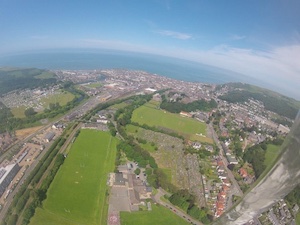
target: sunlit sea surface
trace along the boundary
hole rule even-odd
[[[0,56],[0,66],[23,67],[34,67],[42,69],[58,69],[81,70],[106,69],[122,69],[141,70],[160,75],[180,80],[189,81],[195,81],[205,83],[213,83],[218,84],[230,82],[246,82],[254,83],[249,78],[237,73],[206,65],[189,61],[173,58],[154,55],[128,52],[105,50],[54,50],[50,51],[46,51],[16,54],[12,55]]]

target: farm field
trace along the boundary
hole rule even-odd
[[[156,205],[152,204],[152,211],[145,211],[131,212],[133,213],[127,212],[121,212],[120,214],[121,224],[124,225],[128,225],[141,224],[145,225],[162,224],[183,225],[188,225],[189,223],[182,218],[179,217],[164,206]]]
[[[75,225],[87,224],[92,225],[101,225],[106,224],[107,219],[108,207],[106,200],[106,192],[108,187],[106,185],[108,173],[113,171],[115,159],[117,139],[113,137],[107,132],[92,130],[81,130],[80,134],[73,145],[64,163],[58,172],[47,193],[47,199],[43,202],[43,206],[37,210],[29,225],[37,225],[41,224],[54,225],[58,224]],[[47,217],[47,223],[44,222]]]
[[[272,164],[277,157],[280,152],[280,146],[272,145],[273,144],[268,144],[266,152],[264,164],[268,167],[271,163]]]
[[[182,117],[178,114],[170,113],[166,111],[158,109],[155,103],[151,101],[140,107],[133,112],[132,119],[133,122],[136,122],[142,125],[145,124],[174,131],[184,136],[189,139],[194,140],[211,143],[212,141],[211,139],[206,137],[206,124],[191,118]]]

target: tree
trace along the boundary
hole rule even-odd
[[[26,117],[29,117],[27,118],[34,116],[37,112],[36,113],[32,107],[31,107],[27,109],[26,109],[24,113]]]
[[[133,172],[137,175],[139,175],[141,171],[140,168],[138,168]]]

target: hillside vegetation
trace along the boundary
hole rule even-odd
[[[56,75],[53,73],[45,70],[32,68],[27,69],[13,68],[0,68],[0,95],[4,94],[11,91],[19,89],[34,88],[39,87],[43,87],[56,82]]]
[[[227,101],[231,103],[244,102],[251,98],[255,99],[264,103],[265,109],[272,111],[282,116],[284,116],[293,120],[296,117],[297,113],[300,108],[300,102],[293,99],[272,91],[255,86],[249,84],[235,83],[224,84],[230,88],[230,90],[228,93],[224,95],[219,97],[221,99]],[[224,86],[219,86],[222,87]]]

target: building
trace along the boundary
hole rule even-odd
[[[193,115],[189,113],[184,111],[182,111],[181,110],[180,115],[184,117],[188,117],[191,118],[192,116]]]
[[[48,141],[48,143],[54,138],[55,134],[54,132],[50,132],[46,134],[44,138],[47,143]]]
[[[3,167],[0,168],[0,196],[2,196],[6,189],[14,178],[20,169],[21,167],[17,164],[10,164],[12,165],[7,165],[5,168]]]
[[[119,172],[117,173],[115,173],[115,180],[113,184],[114,186],[118,187],[125,186],[125,181],[126,181],[123,176],[123,173]]]

